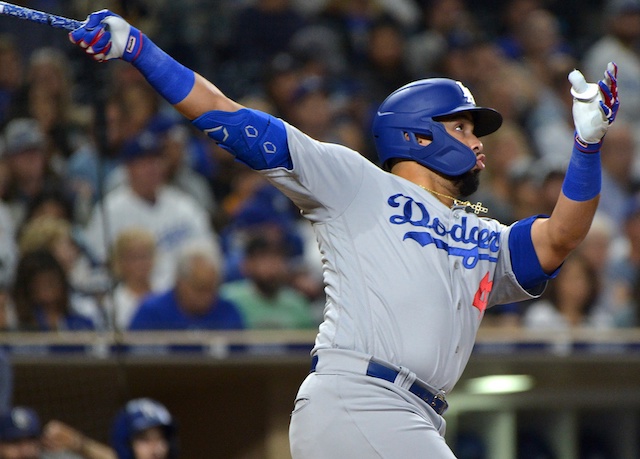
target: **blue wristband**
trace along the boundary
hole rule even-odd
[[[183,100],[191,91],[195,83],[195,73],[175,60],[161,49],[151,40],[145,34],[140,34],[137,49],[133,50],[134,56],[131,62],[143,75],[155,90],[170,103],[174,105]]]
[[[594,198],[600,193],[601,187],[601,166],[599,144],[588,145],[594,148],[591,152],[586,152],[582,143],[579,148],[577,141],[573,149],[571,158],[567,169],[562,187],[562,191],[566,197],[572,200],[581,202],[590,200]],[[599,149],[595,149],[596,145]]]

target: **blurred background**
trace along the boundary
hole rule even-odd
[[[282,194],[195,129],[154,92],[134,68],[123,62],[95,63],[68,41],[65,31],[8,17],[0,17],[0,415],[18,406],[33,408],[41,427],[29,433],[40,437],[53,419],[110,446],[116,413],[128,400],[149,396],[165,405],[172,416],[183,458],[288,458],[287,426],[295,392],[308,370],[308,359],[324,304],[320,258],[309,225]],[[489,208],[489,215],[507,224],[534,214],[550,214],[560,189],[574,139],[568,73],[578,67],[590,81],[600,80],[609,60],[618,63],[621,109],[602,149],[603,183],[600,205],[589,235],[539,300],[498,306],[486,312],[469,368],[449,398],[447,439],[459,458],[640,458],[640,193],[640,0],[198,0],[166,1],[32,0],[16,4],[78,19],[104,7],[115,11],[144,32],[173,57],[208,78],[241,104],[279,116],[317,139],[347,145],[374,163],[378,162],[369,131],[373,113],[388,94],[409,81],[441,75],[459,80],[470,88],[479,105],[494,107],[506,118],[500,131],[483,140],[488,159],[481,186],[474,198]],[[174,313],[160,318],[148,312],[156,306]],[[509,378],[489,381],[477,378],[499,375]]]

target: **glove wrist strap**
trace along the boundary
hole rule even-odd
[[[576,133],[574,137],[574,147],[580,151],[586,153],[595,153],[600,151],[602,144],[602,139],[596,143],[588,143],[581,139],[577,133]]]

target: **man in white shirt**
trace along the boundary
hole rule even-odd
[[[218,238],[211,226],[206,210],[187,194],[164,183],[164,167],[159,139],[149,132],[144,132],[125,144],[121,154],[126,167],[128,182],[108,193],[103,200],[96,205],[86,229],[86,238],[89,249],[100,262],[105,262],[113,242],[122,231],[134,227],[145,228],[153,233],[157,242],[156,260],[152,277],[152,290],[168,289],[174,281],[176,255],[185,242],[198,238]]]

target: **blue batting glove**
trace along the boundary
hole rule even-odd
[[[101,62],[117,58],[122,59],[128,62],[133,62],[138,56],[142,47],[143,35],[139,30],[129,24],[121,17],[105,9],[89,15],[83,26],[69,33],[69,38],[71,42],[80,46],[89,55],[94,59]]]

